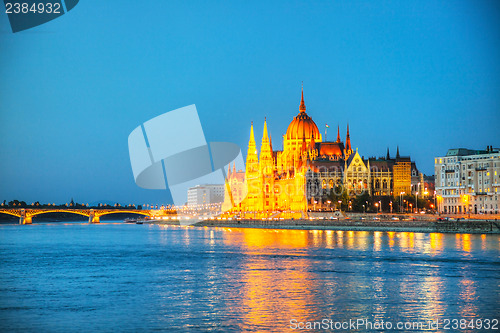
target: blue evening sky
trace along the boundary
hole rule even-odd
[[[71,200],[88,203],[105,200],[124,203],[169,203],[170,197],[166,192],[140,189],[135,185],[128,156],[127,137],[132,130],[145,121],[170,110],[196,103],[207,141],[230,141],[239,144],[246,155],[250,121],[254,121],[259,142],[266,115],[275,150],[282,147],[282,135],[298,110],[302,80],[308,112],[323,133],[326,122],[331,126],[328,138],[334,138],[338,123],[343,137],[349,121],[352,143],[364,157],[385,155],[388,146],[394,155],[398,144],[402,155],[410,155],[425,174],[433,174],[433,157],[445,154],[448,148],[457,147],[484,149],[487,145],[500,146],[500,1],[488,1],[142,1],[83,0],[71,11],[52,22],[13,35],[4,10],[0,15],[0,199],[63,203]]]

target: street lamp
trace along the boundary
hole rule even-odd
[[[418,194],[420,192],[416,192],[415,201],[415,212],[418,213],[418,200],[417,202]]]
[[[382,205],[380,200],[379,202],[380,214],[382,211]]]

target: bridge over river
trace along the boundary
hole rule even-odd
[[[0,209],[0,213],[19,217],[19,224],[32,224],[32,217],[48,213],[70,213],[88,217],[89,223],[100,223],[100,217],[109,214],[136,214],[151,217],[170,215],[175,214],[176,210],[139,210],[129,209],[131,210],[123,209],[62,209],[56,208],[52,209],[46,208],[39,209],[35,208],[32,209],[28,208],[20,208],[16,209],[11,208]]]

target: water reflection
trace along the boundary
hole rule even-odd
[[[443,284],[444,282],[442,277],[436,274],[432,276],[424,276],[420,283],[418,280],[411,288],[407,288],[407,291],[414,300],[419,300],[420,304],[415,304],[416,312],[412,314],[414,320],[434,320],[443,316],[446,311],[446,303],[445,301],[447,297],[443,289]]]
[[[430,239],[430,245],[433,252],[442,252],[443,248],[443,234],[439,233],[431,233],[430,235],[429,233]]]
[[[463,252],[465,252],[465,254],[469,254],[471,251],[471,235],[469,234],[456,234],[456,247]]]
[[[113,331],[112,323],[120,322],[131,331],[185,331],[189,329],[200,331],[255,331],[278,332],[288,331],[290,318],[301,321],[326,319],[343,320],[362,318],[398,321],[432,320],[447,318],[497,317],[500,306],[500,237],[496,235],[470,235],[381,232],[285,230],[239,228],[200,228],[194,227],[105,224],[98,226],[72,225],[1,228],[0,246],[2,253],[0,281],[0,331],[7,331],[5,322],[11,318],[25,319],[8,322],[10,331],[29,331],[23,324],[29,319],[33,327],[47,327],[49,331],[84,331],[92,317],[93,324],[105,331]]]
[[[257,327],[266,331],[278,322],[286,326],[291,318],[315,319],[318,314],[316,304],[326,298],[332,301],[330,308],[336,308],[340,305],[332,302],[337,299],[345,307],[345,299],[369,296],[370,301],[351,304],[350,311],[359,315],[373,316],[381,319],[391,313],[394,317],[394,304],[400,304],[401,310],[399,316],[409,319],[434,320],[453,310],[447,307],[448,300],[455,297],[460,305],[460,315],[470,317],[478,313],[475,281],[465,277],[461,280],[456,295],[451,296],[444,286],[447,281],[442,275],[448,273],[447,262],[428,260],[443,253],[451,244],[454,249],[468,256],[473,250],[473,238],[479,244],[478,249],[485,249],[486,239],[485,235],[447,235],[436,233],[427,234],[408,232],[379,232],[286,230],[233,228],[221,230],[226,244],[241,246],[245,254],[242,282],[244,317],[244,327]],[[392,262],[392,256],[399,252],[395,259],[405,264],[401,265]],[[444,238],[455,237],[455,243],[445,243]],[[323,252],[321,257],[315,256],[316,249]],[[325,272],[331,272],[328,278],[321,277]],[[394,286],[398,288],[399,293],[393,294]],[[403,252],[410,257],[402,257]],[[325,250],[333,251],[326,254]]]
[[[477,318],[478,315],[476,290],[476,286],[474,281],[467,278],[465,278],[460,281],[460,297],[462,302],[460,308],[460,316],[463,318]]]
[[[246,263],[242,278],[243,286],[242,306],[244,310],[244,325],[260,330],[266,330],[277,326],[286,327],[292,318],[311,318],[314,313],[314,304],[318,303],[315,298],[313,282],[314,278],[309,271],[310,262],[305,258],[294,260],[284,260],[270,269],[265,262],[251,260]]]

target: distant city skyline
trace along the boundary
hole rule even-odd
[[[340,1],[318,4],[295,1],[285,3],[256,1],[251,3],[145,2],[138,11],[137,3],[112,1],[86,1],[79,3],[78,9],[39,27],[13,34],[4,11],[0,14],[0,160],[0,201],[17,199],[32,202],[104,202],[168,204],[172,201],[166,191],[140,189],[134,182],[127,147],[128,134],[140,124],[167,111],[192,104],[196,105],[207,141],[229,141],[238,144],[246,157],[250,121],[254,122],[256,138],[260,138],[266,116],[274,149],[281,148],[285,127],[299,111],[301,81],[308,112],[324,136],[325,124],[329,125],[328,138],[335,141],[337,124],[344,139],[348,123],[353,146],[363,156],[385,156],[388,146],[393,156],[398,145],[401,154],[412,158],[424,174],[434,174],[434,157],[444,155],[449,148],[485,149],[487,145],[500,146],[500,4],[496,1],[390,2],[356,2]]]

